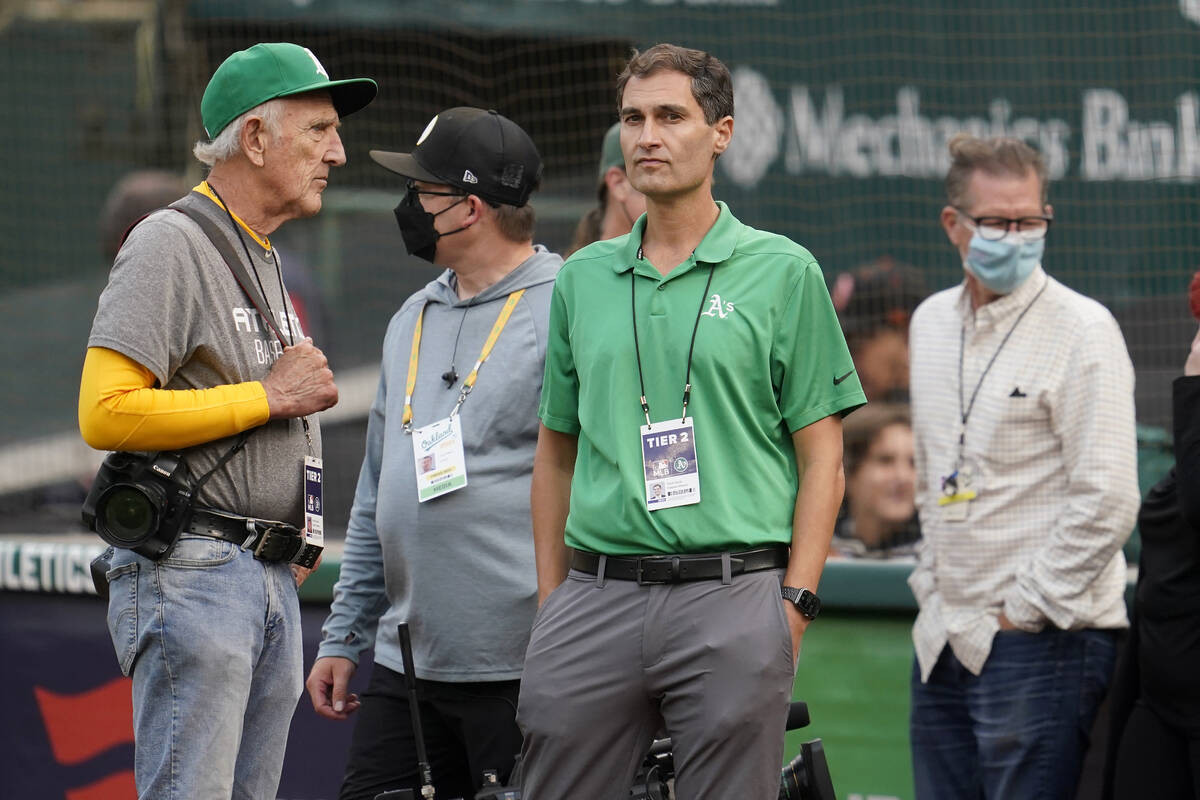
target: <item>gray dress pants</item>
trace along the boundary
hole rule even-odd
[[[783,570],[767,570],[716,580],[645,586],[571,570],[567,580],[548,597],[534,620],[521,687],[517,719],[524,735],[522,779],[523,800],[627,799],[630,785],[656,733],[663,728],[673,740],[676,771],[675,795],[683,800],[776,800],[783,757],[785,721],[794,678],[790,631],[779,592]]]

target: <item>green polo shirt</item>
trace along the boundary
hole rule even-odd
[[[592,244],[573,255],[558,274],[553,295],[540,416],[547,428],[579,437],[566,534],[568,546],[610,555],[711,552],[790,542],[798,479],[791,433],[829,415],[844,414],[866,402],[819,267],[811,254],[785,237],[756,230],[740,223],[722,202],[719,217],[691,257],[663,278],[650,262],[638,259],[646,217],[640,218],[629,235]],[[648,512],[639,430],[643,424],[631,305],[631,283],[636,283],[637,328],[645,387],[652,423],[680,417],[690,340],[700,310],[691,369],[691,392],[688,414],[694,418],[701,503]]]

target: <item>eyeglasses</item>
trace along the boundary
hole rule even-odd
[[[957,212],[971,222],[970,227],[976,230],[983,239],[994,241],[1002,239],[1010,230],[1014,230],[1026,240],[1037,240],[1045,237],[1054,218],[1047,216],[1033,216],[1017,218],[1009,218],[997,216],[986,216],[976,217],[969,214],[962,209],[956,208]]]
[[[420,195],[447,197],[466,197],[465,193],[460,191],[443,191],[421,190],[413,179],[409,179],[406,184],[406,193],[404,200],[406,205],[414,206],[418,204]]]
[[[416,181],[409,179],[406,184],[406,188],[409,193],[421,195],[438,196],[447,196],[456,197],[466,195],[461,191],[450,191],[446,192],[440,191],[422,190],[418,188]]]

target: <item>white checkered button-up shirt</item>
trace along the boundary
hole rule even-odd
[[[1128,624],[1124,607],[1125,564],[1121,549],[1133,527],[1139,502],[1132,364],[1117,323],[1102,305],[1063,286],[1039,268],[1018,290],[972,311],[965,284],[934,294],[913,315],[910,334],[912,415],[916,443],[917,499],[924,542],[909,583],[921,607],[912,633],[923,680],[927,679],[947,642],[962,664],[979,675],[988,657],[1001,613],[1022,630],[1124,627]],[[969,502],[966,520],[952,522],[938,504],[943,478],[955,470],[960,448],[960,342],[962,349],[962,409],[970,406],[972,393],[980,386],[965,427],[964,462],[975,469],[977,498]],[[980,384],[980,379],[1004,337],[1025,308],[1029,308]]]

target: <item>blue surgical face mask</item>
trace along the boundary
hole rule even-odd
[[[1018,287],[1030,276],[1041,261],[1045,242],[1044,238],[1030,240],[1016,232],[1009,232],[1000,240],[986,240],[976,231],[969,243],[965,266],[987,289],[998,294],[1007,295]]]

